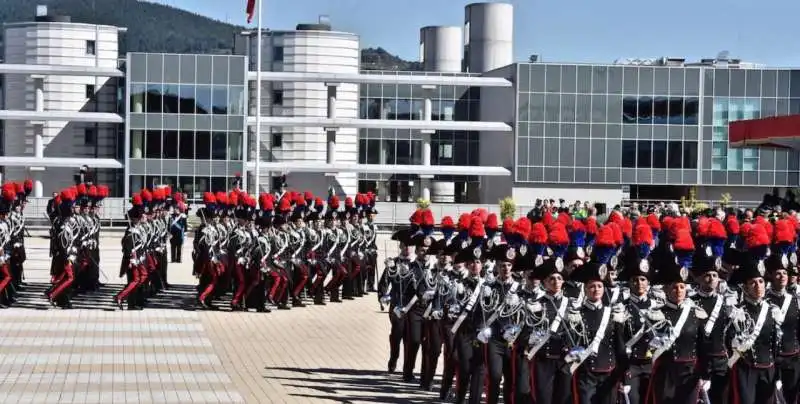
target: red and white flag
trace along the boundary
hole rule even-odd
[[[246,8],[247,22],[247,23],[251,23],[255,12],[256,0],[247,0]]]

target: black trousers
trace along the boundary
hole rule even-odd
[[[782,381],[782,394],[786,402],[787,403],[792,404],[797,403],[799,394],[800,370],[800,356],[796,355],[784,356],[778,357],[776,361],[777,379]]]
[[[710,381],[710,387],[708,394],[711,403],[724,403],[730,379],[729,370],[727,363],[727,356],[714,356],[709,360],[707,366],[709,367],[701,372],[702,378]]]
[[[592,372],[582,366],[575,371],[572,377],[573,404],[611,404],[616,403],[617,391],[616,385],[618,380],[614,379],[614,372]],[[690,402],[685,403],[690,404]]]
[[[179,263],[181,262],[183,242],[172,239],[170,242],[171,256],[171,262],[175,262]]]
[[[775,391],[776,372],[774,367],[766,368],[756,368],[740,359],[737,362],[730,371],[731,401],[737,404],[761,404],[770,403],[774,395]]]
[[[651,380],[647,402],[651,404],[672,403],[695,403],[698,398],[698,389],[699,375],[695,370],[695,366],[694,362],[676,362],[669,358],[661,358],[655,362],[651,375]]]
[[[548,358],[542,355],[534,358],[532,364],[534,395],[536,400],[536,404],[567,404],[571,403],[572,385],[572,376],[568,371],[562,358]]]
[[[625,384],[630,387],[630,391],[628,394],[630,404],[644,404],[646,400],[648,388],[651,380],[652,362],[648,360],[640,360],[632,359],[625,373]]]
[[[431,388],[442,350],[442,338],[440,321],[431,319],[423,319],[422,361],[420,387],[426,390]]]
[[[405,328],[406,322],[405,318],[399,318],[395,316],[394,311],[395,304],[390,304],[389,311],[388,310],[391,327],[389,339],[390,345],[390,355],[388,365],[389,368],[393,369],[396,367],[398,359],[400,355],[400,347],[405,335]]]
[[[457,368],[457,357],[454,344],[454,337],[450,331],[452,328],[454,321],[448,319],[440,320],[440,335],[444,344],[443,357],[444,364],[440,392],[440,399],[445,400],[448,396],[453,386],[455,379]]]
[[[467,395],[469,392],[469,404],[480,404],[484,385],[484,349],[482,345],[475,340],[476,330],[463,325],[454,337],[454,348],[457,358],[457,395],[456,404],[463,404],[467,402]]]
[[[404,342],[405,352],[405,356],[403,366],[403,376],[404,380],[412,380],[414,375],[414,370],[417,356],[421,346],[422,338],[423,319],[419,309],[415,307],[410,310],[405,316],[406,321]]]

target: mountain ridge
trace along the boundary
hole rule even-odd
[[[120,56],[128,52],[197,53],[231,53],[235,35],[247,27],[224,22],[189,11],[162,4],[136,0],[34,0],[3,0],[4,5],[0,9],[0,23],[33,21],[37,5],[47,6],[48,14],[70,16],[73,22],[118,26],[127,28],[127,32],[120,37]],[[361,49],[362,70],[421,70],[421,63],[404,60],[381,47]],[[244,14],[244,3],[241,12]]]

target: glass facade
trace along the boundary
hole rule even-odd
[[[730,185],[797,186],[800,156],[797,152],[770,148],[728,148],[727,126],[730,121],[788,114],[793,107],[800,110],[800,100],[791,99],[793,73],[788,70],[737,69],[685,66],[579,65],[535,63],[517,65],[516,74],[518,111],[515,178],[519,183],[581,183],[635,185]],[[795,96],[800,97],[800,75],[797,90]]]
[[[206,191],[224,191],[229,187],[228,180],[243,169],[243,140],[246,122],[246,85],[245,58],[240,56],[147,54],[131,53],[127,71],[130,89],[127,106],[129,115],[130,149],[129,161],[131,189],[156,184],[171,184],[197,199]]]
[[[459,86],[439,86],[427,88],[417,85],[373,84],[361,84],[360,89],[359,114],[362,119],[422,120],[425,98],[431,99],[431,120],[465,121],[479,120],[479,94],[477,89]],[[359,129],[359,164],[422,165],[422,136],[419,131],[388,129]],[[465,166],[478,165],[479,136],[478,132],[448,131],[436,131],[431,137],[431,165],[450,165]],[[413,200],[419,181],[418,176],[403,174],[388,175],[372,174],[359,174],[359,188],[361,192],[372,191],[386,196],[393,201]],[[478,178],[471,176],[435,176],[434,181],[456,182],[456,203],[470,200],[471,196],[458,191],[477,187]],[[370,71],[363,74],[406,74],[447,76],[447,73],[403,72],[384,72]]]

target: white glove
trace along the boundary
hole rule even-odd
[[[492,335],[492,329],[489,327],[487,327],[483,329],[478,333],[477,338],[481,343],[486,344],[488,343]]]
[[[514,307],[518,305],[519,303],[519,298],[517,294],[515,293],[509,293],[506,297],[505,301],[506,305]]]
[[[465,288],[463,284],[461,283],[457,283],[456,286],[456,293],[458,294],[462,294],[465,292]]]
[[[433,299],[435,295],[436,292],[432,290],[428,290],[424,292],[422,298],[425,301],[429,301]]]
[[[645,316],[649,321],[654,322],[660,322],[665,320],[665,317],[662,311],[658,310],[648,310],[644,311]]]

